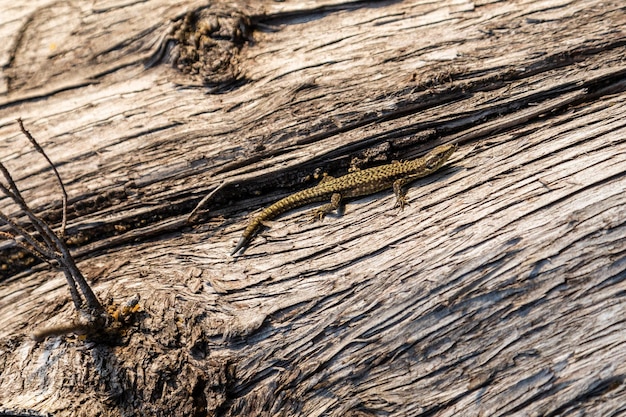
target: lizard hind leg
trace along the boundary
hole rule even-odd
[[[311,213],[311,221],[322,220],[325,216],[327,214],[331,212],[339,209],[341,202],[341,194],[337,193],[333,193],[331,197],[331,202],[313,210]]]

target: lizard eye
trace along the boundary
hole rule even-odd
[[[427,155],[425,163],[425,168],[430,171],[435,171],[441,167],[450,156],[456,149],[456,145],[443,145],[436,148]]]
[[[426,161],[426,168],[429,170],[435,170],[439,167],[441,160],[440,158],[431,158]]]

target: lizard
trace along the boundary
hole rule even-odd
[[[392,188],[396,197],[395,207],[399,207],[402,211],[407,202],[404,186],[417,179],[428,175],[438,170],[450,157],[457,148],[456,144],[445,144],[435,148],[423,157],[402,162],[395,161],[389,164],[358,170],[336,178],[326,174],[316,186],[297,192],[278,201],[266,208],[253,218],[244,231],[242,236],[231,254],[235,255],[238,251],[248,245],[254,236],[261,228],[264,222],[272,219],[285,212],[311,203],[330,200],[327,204],[313,210],[313,219],[322,219],[327,214],[339,208],[343,199],[365,196]]]

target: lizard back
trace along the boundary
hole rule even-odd
[[[340,199],[357,197],[376,193],[392,187],[399,189],[402,185],[434,172],[442,166],[456,149],[456,145],[451,144],[439,146],[421,158],[402,162],[396,162],[353,172],[337,178],[327,178],[321,181],[318,185],[295,193],[276,202],[265,209],[254,218],[244,231],[242,237],[231,254],[234,254],[250,242],[253,236],[261,227],[264,221],[272,219],[285,212],[314,202],[335,199],[332,195],[340,195],[335,204],[339,203]],[[337,207],[333,205],[331,209]]]

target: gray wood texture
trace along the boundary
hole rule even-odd
[[[106,1],[34,1],[23,4],[1,0],[0,9],[0,158],[13,174],[33,209],[58,227],[61,202],[48,166],[19,132],[15,119],[20,116],[57,166],[70,196],[68,237],[79,266],[103,301],[121,302],[139,293],[143,314],[117,346],[90,343],[68,335],[37,343],[31,337],[38,328],[70,322],[76,315],[62,273],[5,243],[0,243],[0,409],[62,416],[177,415],[208,416],[492,416],[625,415],[626,411],[626,14],[622,0],[294,2]],[[391,190],[348,202],[344,214],[310,224],[306,208],[284,214],[253,240],[243,257],[228,256],[253,213],[280,198],[315,183],[322,171],[341,176],[352,166],[364,167],[419,156],[438,143],[458,142],[459,149],[444,169],[408,188],[409,206],[398,213]],[[202,197],[222,185],[191,224],[187,218]],[[13,214],[17,210],[2,198],[0,210]]]

